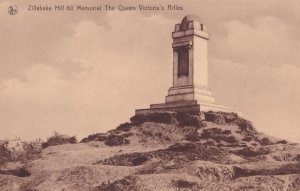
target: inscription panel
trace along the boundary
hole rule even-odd
[[[188,47],[180,47],[177,49],[178,55],[178,77],[184,76],[188,76],[189,74],[189,51]]]

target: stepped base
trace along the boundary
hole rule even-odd
[[[227,112],[233,112],[227,107],[220,105],[212,103],[209,103],[201,102],[193,100],[194,101],[184,101],[168,103],[156,104],[151,104],[149,109],[139,109],[135,111],[135,114],[142,114],[149,113],[166,111],[175,112],[183,112],[192,114],[196,115],[200,114],[200,111],[213,111],[218,112],[216,111]]]

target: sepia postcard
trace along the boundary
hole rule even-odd
[[[51,0],[1,0],[0,5],[0,191],[184,191],[230,191],[234,190],[261,191],[296,191],[300,190],[300,78],[300,1],[267,0]]]

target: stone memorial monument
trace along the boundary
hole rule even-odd
[[[172,46],[173,50],[173,86],[168,90],[168,94],[165,99],[165,103],[159,104],[151,104],[149,109],[140,109],[136,110],[136,114],[140,114],[161,111],[167,111],[186,112],[194,114],[198,114],[202,111],[213,111],[232,112],[229,108],[215,103],[215,99],[211,90],[208,84],[208,65],[207,50],[209,35],[206,27],[197,16],[189,15],[184,17],[181,23],[175,25],[175,30],[172,34],[173,42]]]

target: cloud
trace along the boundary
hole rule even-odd
[[[281,137],[295,141],[299,141],[300,130],[298,128],[300,121],[297,116],[300,110],[297,106],[300,105],[300,101],[298,98],[300,91],[297,84],[299,84],[300,80],[298,76],[300,69],[293,65],[282,65],[277,67],[273,67],[269,65],[256,66],[237,63],[229,60],[213,59],[211,61],[211,85],[216,97],[217,102],[230,106],[231,108],[242,112],[245,117],[252,120],[256,126],[258,130],[274,136]]]
[[[298,119],[299,91],[297,87],[299,83],[299,28],[297,24],[299,16],[298,3],[280,0],[274,1],[225,1],[193,1],[177,2],[184,5],[185,10],[181,12],[147,12],[139,13],[111,12],[95,13],[45,14],[39,16],[35,13],[20,12],[15,18],[6,13],[9,1],[0,2],[0,18],[6,21],[0,24],[1,45],[0,50],[0,136],[5,137],[23,136],[24,138],[47,137],[56,130],[72,135],[85,136],[91,133],[106,131],[127,120],[134,113],[134,109],[148,107],[150,103],[162,103],[172,80],[172,64],[171,33],[176,23],[186,14],[197,13],[207,26],[212,38],[209,42],[210,70],[210,82],[218,102],[241,111],[257,125],[259,129],[274,135],[296,140],[300,137],[297,127],[300,123]],[[95,3],[95,1],[82,1],[82,3]],[[125,2],[116,0],[116,4]],[[25,1],[18,6],[25,6]],[[63,3],[67,1],[50,1]],[[140,4],[140,0],[133,3]]]
[[[282,137],[295,141],[299,141],[300,131],[296,129],[300,124],[297,115],[300,111],[295,105],[300,105],[298,97],[300,90],[297,85],[300,81],[299,77],[300,67],[299,61],[300,57],[297,52],[300,50],[300,40],[296,35],[295,25],[291,25],[276,17],[266,16],[252,19],[252,22],[245,23],[238,20],[232,20],[223,23],[223,28],[226,33],[222,36],[214,37],[210,50],[211,60],[211,80],[217,99],[241,111],[257,125],[259,130],[263,131],[275,136]]]
[[[134,109],[143,106],[147,107],[151,101],[162,100],[167,91],[167,87],[171,84],[171,65],[165,64],[161,60],[167,60],[171,63],[171,54],[165,54],[161,52],[162,49],[169,50],[169,44],[161,44],[170,33],[166,30],[164,35],[157,35],[149,36],[149,34],[162,34],[161,27],[168,27],[172,25],[170,21],[160,16],[139,17],[133,14],[109,14],[109,27],[90,20],[82,20],[69,26],[70,30],[70,35],[61,34],[60,40],[47,47],[44,54],[48,59],[43,59],[44,62],[39,62],[35,59],[20,71],[24,79],[12,76],[0,82],[0,115],[7,120],[0,122],[2,134],[8,137],[18,136],[22,135],[25,138],[40,137],[44,138],[52,134],[55,130],[69,134],[77,134],[80,138],[94,132],[104,131],[113,128],[121,122],[127,120],[134,113]],[[155,78],[151,75],[139,75],[144,73],[155,74]],[[131,20],[132,24],[130,26],[127,20]],[[24,133],[24,129],[28,129],[28,133]],[[140,30],[143,24],[145,30]],[[156,91],[161,92],[156,95]],[[33,136],[30,131],[34,132]]]
[[[271,65],[274,67],[284,64],[291,64],[300,67],[299,62],[300,56],[296,53],[300,48],[300,39],[294,38],[294,27],[288,25],[277,18],[273,17],[265,17],[256,19],[251,23],[246,24],[234,19],[224,24],[224,28],[226,31],[226,35],[218,37],[215,42],[216,49],[215,56],[225,59],[230,59],[236,62],[245,64],[254,65],[257,67],[263,63],[265,65]]]

